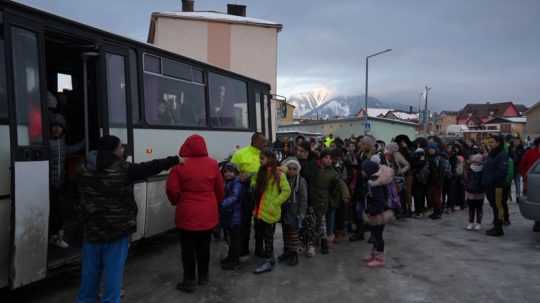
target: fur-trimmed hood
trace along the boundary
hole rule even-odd
[[[380,165],[379,171],[372,176],[374,176],[378,177],[374,180],[370,180],[369,183],[370,186],[377,186],[386,185],[390,184],[393,180],[394,174],[394,170],[388,166],[384,165]]]

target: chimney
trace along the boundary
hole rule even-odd
[[[182,11],[185,12],[193,12],[194,10],[194,0],[182,0]]]
[[[227,14],[232,15],[243,17],[246,17],[246,6],[244,5],[231,4],[227,4]]]

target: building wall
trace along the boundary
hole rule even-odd
[[[533,138],[540,136],[540,106],[534,108],[527,113],[527,119],[526,132],[525,130],[526,136],[530,136]]]
[[[336,120],[331,122],[315,123],[292,125],[284,125],[279,127],[279,131],[302,131],[320,133],[326,136],[332,133],[335,137],[348,138],[352,136],[358,136],[364,134],[363,120],[359,119],[357,120],[344,120],[346,121]],[[370,134],[379,139],[389,142],[395,137],[400,134],[404,134],[408,136],[412,139],[416,138],[416,125],[390,122],[391,121],[374,120],[370,119],[371,125],[371,129]]]
[[[208,62],[208,23],[206,22],[191,20],[181,20],[170,18],[157,18],[155,26],[155,31],[154,44],[169,51],[204,62]]]

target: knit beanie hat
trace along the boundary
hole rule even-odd
[[[379,169],[380,168],[379,164],[376,163],[370,160],[367,160],[362,163],[362,171],[364,171],[368,177],[370,177],[376,173]]]
[[[323,149],[320,154],[320,157],[321,159],[327,156],[332,156],[331,150],[329,149]]]
[[[421,155],[425,154],[425,150],[422,148],[418,148],[415,150],[415,154],[421,154]]]
[[[226,171],[225,170],[234,172],[236,174],[240,173],[238,168],[237,165],[231,162],[228,162],[224,164],[222,168],[222,171]]]
[[[97,148],[98,152],[97,157],[97,170],[102,171],[108,168],[115,162],[120,159],[114,154],[115,149],[122,143],[118,137],[110,135],[107,135],[100,138],[97,143]]]
[[[371,156],[370,161],[374,162],[378,164],[382,163],[381,162],[381,156],[379,154],[375,154]]]

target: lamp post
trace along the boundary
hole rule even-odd
[[[366,57],[366,66],[365,87],[365,106],[364,111],[365,109],[364,116],[364,134],[368,134],[368,130],[366,126],[368,125],[368,74],[369,62],[369,58],[373,57],[392,51],[392,49],[387,49],[370,55]]]

